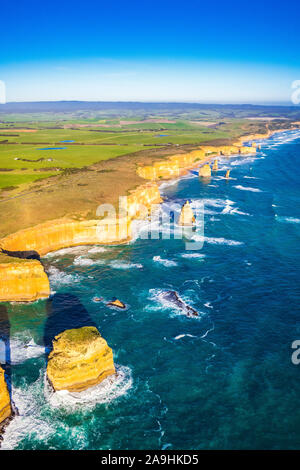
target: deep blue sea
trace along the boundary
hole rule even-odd
[[[20,414],[6,428],[2,448],[33,449],[300,449],[300,367],[291,363],[292,342],[300,338],[299,292],[300,266],[299,238],[300,234],[300,132],[292,131],[275,135],[262,143],[261,151],[255,156],[221,158],[218,172],[208,181],[203,182],[194,174],[162,187],[164,199],[163,210],[190,200],[199,221],[201,217],[201,204],[204,203],[204,234],[199,223],[192,237],[205,241],[202,250],[187,250],[184,239],[143,239],[147,226],[146,222],[137,223],[135,241],[121,246],[71,248],[49,254],[43,260],[50,277],[52,295],[49,300],[26,305],[2,304],[2,330],[8,332],[10,349],[12,397]],[[45,348],[49,347],[54,336],[64,329],[95,324],[113,350],[119,376],[81,394],[64,392],[52,393],[45,380],[46,361]],[[163,297],[166,290],[176,291],[184,301],[198,311],[199,318],[189,318]],[[96,295],[110,301],[115,296],[127,304],[126,310],[115,310],[92,300]],[[157,231],[167,232],[166,223],[157,223]],[[224,179],[226,169],[231,169],[231,180]]]

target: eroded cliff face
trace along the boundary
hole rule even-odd
[[[10,398],[7,386],[4,375],[4,371],[0,365],[0,427],[6,419],[10,417],[12,413],[10,401]]]
[[[186,170],[195,166],[196,161],[198,165],[200,160],[205,158],[205,153],[201,150],[197,150],[192,152],[184,154],[172,155],[169,159],[157,162],[150,166],[144,166],[137,169],[137,174],[143,178],[151,180],[166,179],[170,179],[178,177],[183,174],[184,174]]]
[[[120,219],[116,218],[108,218],[106,217],[102,220],[77,221],[65,219],[54,220],[43,224],[17,232],[1,240],[0,241],[0,247],[4,250],[11,252],[18,251],[35,251],[41,256],[49,252],[68,247],[89,244],[97,244],[114,243],[124,241],[130,237],[131,233],[131,229],[130,220],[125,217]]]
[[[121,208],[127,212],[129,217],[134,219],[139,218],[145,218],[149,213],[153,204],[160,204],[162,201],[158,185],[155,183],[149,183],[139,187],[135,190],[131,191],[127,197],[121,201]]]
[[[47,298],[50,294],[50,287],[48,278],[41,263],[36,260],[14,260],[9,262],[0,263],[0,301],[34,301],[41,298]]]
[[[170,157],[166,160],[156,162],[152,165],[138,167],[137,172],[140,177],[150,180],[169,179],[178,177],[186,173],[190,169],[198,165],[203,161],[207,160],[217,155],[221,155],[228,156],[238,154],[252,154],[256,152],[256,147],[243,147],[240,142],[235,145],[225,146],[204,146],[191,152],[184,154],[177,154]]]
[[[115,373],[115,368],[113,360],[113,354],[111,349],[95,327],[81,327],[83,328],[67,330],[56,336],[53,342],[53,349],[48,358],[47,373],[47,377],[55,390],[67,390],[73,392],[82,391],[101,382],[107,377]]]
[[[74,246],[96,244],[119,244],[130,240],[132,235],[131,224],[132,219],[147,216],[152,204],[158,204],[162,201],[157,183],[147,183],[130,192],[128,196],[121,199],[120,214],[117,215],[119,208],[99,206],[96,215],[99,219],[79,221],[64,219],[53,220],[12,234],[0,240],[0,248],[10,253],[10,257],[0,256],[0,301],[33,301],[50,295],[49,281],[41,263],[37,260],[21,260],[17,258],[11,258],[16,252],[29,253],[35,253],[37,258],[53,251]],[[106,209],[110,209],[109,214]]]

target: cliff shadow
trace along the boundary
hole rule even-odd
[[[11,251],[2,249],[1,252],[9,256],[24,259],[33,259],[41,261],[40,260],[40,256],[38,252],[34,250],[24,251]]]
[[[44,329],[44,339],[45,351],[47,358],[52,348],[52,342],[55,336],[68,329],[80,328],[86,326],[96,326],[95,322],[93,321],[85,307],[81,303],[77,296],[69,293],[58,293],[60,294],[55,294],[47,300],[46,308],[47,318]]]
[[[7,381],[7,384],[10,396],[11,396],[12,387],[11,386],[11,356],[10,333],[10,323],[7,308],[4,304],[0,304],[0,364],[4,370]]]

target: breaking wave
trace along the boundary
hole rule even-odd
[[[68,274],[64,272],[53,266],[50,266],[47,270],[47,272],[49,277],[50,285],[52,286],[59,285],[63,285],[70,284],[75,282],[79,282],[82,278],[77,274]]]
[[[193,238],[194,241],[201,242],[205,242],[210,244],[219,245],[224,245],[237,246],[245,244],[243,242],[227,239],[226,239],[222,237],[216,238],[218,237],[208,237],[199,235],[195,235]]]
[[[276,220],[283,223],[289,223],[298,224],[300,223],[300,219],[298,218],[286,216],[277,216],[276,214]]]
[[[123,261],[114,260],[109,263],[109,266],[115,269],[120,269],[124,270],[131,269],[142,269],[143,267],[144,266],[140,263],[130,263]]]
[[[166,267],[172,267],[177,266],[177,262],[176,262],[172,260],[164,259],[159,256],[154,256],[153,259],[153,261],[161,264]]]
[[[109,403],[123,395],[125,395],[132,386],[133,381],[130,367],[120,366],[116,366],[116,375],[110,376],[97,385],[80,392],[70,392],[66,390],[58,391],[54,391],[48,382],[46,375],[44,381],[45,386],[44,388],[45,396],[51,407],[58,408],[63,408],[68,412],[72,413],[76,409],[81,408],[83,405],[85,410],[87,407],[92,408],[97,404]]]
[[[262,192],[261,190],[257,188],[247,187],[240,185],[235,185],[234,187],[237,189],[245,191],[256,192]]]

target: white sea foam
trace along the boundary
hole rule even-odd
[[[107,248],[106,248],[102,246],[96,246],[88,250],[88,253],[102,253],[107,251]]]
[[[261,190],[257,188],[247,187],[240,185],[235,185],[237,186],[233,186],[237,189],[245,191],[256,192],[262,192]]]
[[[173,338],[176,340],[183,339],[181,338],[187,337],[196,338],[197,336],[190,334],[181,334]]]
[[[143,265],[139,263],[128,263],[124,261],[114,260],[109,263],[110,267],[111,267],[115,269],[127,270],[128,269],[139,269],[143,268]]]
[[[233,205],[236,203],[235,202],[228,199],[214,198],[204,198],[200,199],[195,199],[191,201],[191,207],[195,209],[202,208],[202,205],[207,206],[213,207],[219,209],[223,208],[223,207],[228,205]]]
[[[177,263],[175,261],[161,258],[160,256],[154,256],[153,259],[153,261],[161,264],[166,267],[172,267],[177,266]]]
[[[63,271],[61,271],[57,268],[53,266],[50,266],[47,270],[49,276],[49,280],[51,285],[61,285],[70,284],[75,282],[79,282],[81,279],[80,275],[74,274],[68,274]]]
[[[204,306],[207,308],[209,308],[213,309],[213,307],[210,302],[206,302],[205,304],[204,302]]]
[[[51,420],[47,420],[41,415],[44,407],[44,402],[42,388],[44,369],[40,370],[40,377],[32,384],[16,388],[13,385],[12,392],[12,399],[18,410],[18,415],[14,416],[13,420],[8,424],[3,435],[3,440],[0,448],[7,450],[16,448],[19,442],[23,440],[27,436],[35,437],[44,443],[50,436],[54,434],[56,430],[54,425]]]
[[[57,391],[53,391],[45,376],[45,396],[47,400],[53,408],[64,408],[65,411],[72,413],[76,409],[84,407],[94,408],[95,405],[101,403],[109,403],[123,395],[131,388],[133,383],[131,371],[130,367],[120,366],[116,366],[116,375],[109,376],[99,384],[80,392],[70,392],[66,390]]]
[[[232,213],[233,207],[232,207],[234,203],[232,201],[228,200],[226,200],[226,203],[224,209],[222,210],[222,214]]]
[[[11,364],[19,364],[24,362],[29,359],[42,356],[45,352],[45,347],[36,344],[32,338],[24,341],[19,337],[13,337],[10,341],[10,356]]]
[[[55,251],[49,253],[44,257],[48,258],[57,257],[61,257],[65,255],[75,255],[83,252],[87,250],[88,247],[86,246],[76,246],[78,247],[73,247],[65,248]]]
[[[250,216],[252,215],[246,212],[241,211],[237,208],[233,208],[230,212],[230,214],[234,214],[246,216]]]
[[[73,264],[76,266],[83,266],[100,265],[105,263],[105,261],[103,260],[97,260],[93,259],[85,258],[83,256],[79,256],[75,258]]]
[[[75,408],[77,411],[88,412],[91,410],[99,403],[104,403],[108,404],[120,397],[125,395],[132,386],[132,380],[131,371],[128,367],[118,366],[116,368],[118,375],[106,378],[102,383],[83,392],[54,392],[46,379],[45,369],[41,368],[39,378],[33,383],[28,385],[24,379],[21,386],[17,388],[13,386],[12,393],[12,398],[18,411],[18,415],[14,416],[13,420],[6,426],[1,445],[1,450],[15,449],[21,441],[25,439],[29,436],[43,445],[58,432],[68,432],[74,442],[73,447],[80,448],[86,446],[86,438],[82,431],[79,427],[74,428],[74,433],[67,423],[58,415],[55,409],[60,408],[63,412],[72,413]]]
[[[243,245],[243,242],[227,239],[226,239],[222,237],[216,238],[218,237],[208,237],[200,235],[195,235],[193,238],[194,241],[201,242],[203,241],[210,244],[219,245],[225,245],[236,246]]]
[[[259,179],[259,178],[252,176],[244,175],[246,176],[243,176],[243,178],[248,179],[257,179],[255,180]]]
[[[182,258],[191,259],[199,259],[203,260],[204,259],[206,255],[205,254],[197,253],[183,253],[180,255]]]
[[[240,166],[245,165],[251,163],[252,163],[256,160],[262,159],[264,157],[240,157],[240,158],[236,160],[230,161],[230,165],[234,167],[236,166]]]
[[[299,218],[284,216],[277,216],[276,214],[276,220],[283,223],[289,223],[298,224],[300,223],[300,219]]]

